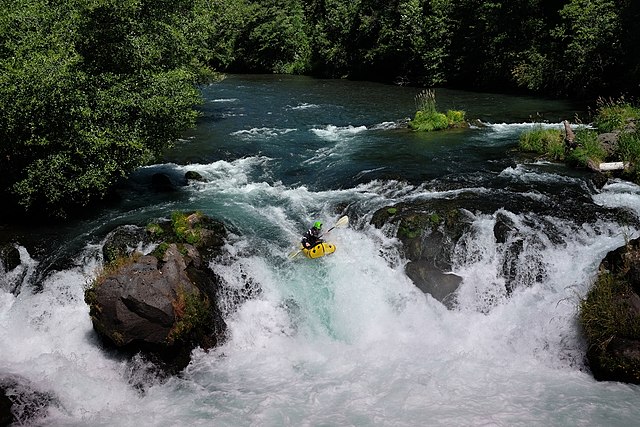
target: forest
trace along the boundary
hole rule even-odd
[[[420,87],[447,87],[504,92],[517,91],[589,101],[602,97],[635,97],[640,91],[640,2],[633,0],[514,0],[510,1],[448,0],[262,0],[3,0],[0,12],[0,192],[6,205],[1,215],[29,215],[63,218],[110,195],[115,185],[135,169],[153,161],[187,129],[194,126],[198,117],[199,85],[221,78],[222,73],[280,73],[367,80]]]

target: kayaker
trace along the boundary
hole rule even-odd
[[[313,227],[308,230],[303,236],[301,242],[305,249],[310,249],[317,245],[318,243],[322,243],[323,241],[320,236],[320,232],[322,227],[322,223],[320,221],[316,221],[313,225]]]

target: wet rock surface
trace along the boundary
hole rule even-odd
[[[164,363],[169,371],[178,371],[188,364],[190,352],[197,346],[207,350],[223,341],[226,326],[217,304],[219,280],[207,265],[220,250],[226,236],[224,225],[210,218],[197,214],[185,215],[179,218],[151,226],[146,229],[126,226],[114,230],[107,238],[103,247],[103,253],[107,262],[105,271],[85,293],[85,299],[90,306],[90,313],[94,328],[108,344],[134,353],[141,351]],[[142,244],[157,242],[157,248],[146,256],[135,251]]]

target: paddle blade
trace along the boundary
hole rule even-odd
[[[300,250],[298,250],[289,254],[289,259],[293,259],[294,258],[302,252],[301,248]]]
[[[335,228],[338,227],[345,226],[348,224],[349,220],[348,216],[342,216],[336,223],[336,224],[326,231],[326,232],[322,235],[327,234]]]
[[[348,225],[349,220],[348,216],[343,216],[337,221],[334,227],[340,227]]]

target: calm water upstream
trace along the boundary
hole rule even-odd
[[[0,375],[19,375],[56,397],[41,425],[68,426],[478,426],[634,426],[640,417],[640,387],[616,383],[594,382],[583,362],[584,347],[577,324],[577,305],[588,290],[601,258],[640,231],[619,225],[611,211],[622,208],[640,217],[640,187],[613,179],[601,191],[593,187],[588,174],[521,156],[515,150],[520,133],[532,127],[532,118],[554,127],[575,115],[574,107],[564,102],[525,97],[443,90],[435,91],[439,110],[460,109],[483,125],[447,132],[420,134],[406,130],[406,122],[414,114],[416,89],[357,82],[274,76],[229,76],[226,80],[203,88],[205,100],[199,125],[167,153],[163,163],[138,170],[122,190],[122,203],[65,228],[14,231],[28,244],[20,247],[25,279],[14,295],[4,286],[10,278],[0,278]],[[117,225],[146,222],[185,209],[198,209],[225,222],[233,232],[227,244],[230,256],[211,267],[223,278],[225,290],[242,289],[249,277],[254,295],[239,304],[221,295],[229,331],[227,343],[210,353],[196,351],[190,364],[180,376],[163,381],[150,374],[142,360],[126,361],[102,350],[95,337],[82,295],[101,263],[99,241]],[[377,230],[368,223],[376,209],[397,203],[425,200],[462,201],[473,225],[455,252],[453,272],[464,278],[452,311],[416,288],[404,272],[405,258],[391,230]],[[338,252],[321,260],[287,259],[300,234],[316,219],[330,225],[348,207],[351,226],[330,233]],[[498,216],[509,218],[523,244],[515,265],[518,287],[507,297],[502,268],[506,253],[493,234]],[[169,195],[149,191],[151,175],[163,171],[179,183],[187,170],[198,171],[207,182],[194,182]]]

